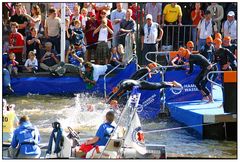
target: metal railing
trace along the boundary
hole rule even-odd
[[[166,81],[165,80],[165,73],[168,68],[175,68],[187,66],[185,65],[169,66],[163,66],[160,64],[159,64],[156,62],[148,58],[149,55],[153,54],[157,55],[161,55],[163,56],[165,55],[167,60],[169,60],[169,52],[148,52],[145,56],[146,60],[152,63],[156,63],[158,66],[152,70],[154,70],[159,69],[159,73],[160,73],[162,78],[162,82]],[[162,98],[162,108],[161,112],[166,112],[166,100],[165,89],[163,89],[159,91],[163,92],[161,93],[163,94],[162,97],[160,96],[160,100]]]
[[[107,95],[107,88],[106,77],[110,74],[115,70],[121,66],[121,64],[119,64],[111,70],[106,74],[104,76],[104,96],[106,99]],[[127,63],[128,65],[131,61],[132,63],[132,60],[136,60],[136,67],[137,65],[137,57],[135,54],[133,55],[132,56],[128,61]],[[125,66],[124,70],[126,68]]]
[[[209,82],[222,88],[225,88],[220,84],[219,84],[211,79],[210,76],[210,74],[220,74],[225,72],[223,71],[210,71],[207,75],[207,79]]]

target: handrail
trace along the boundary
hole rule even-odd
[[[212,74],[217,74],[224,73],[224,71],[210,71],[207,75],[207,80],[213,84],[214,84],[222,88],[224,88],[222,85],[215,82],[209,78],[209,75]]]
[[[112,69],[106,74],[104,76],[104,96],[106,99],[107,93],[107,91],[106,93],[107,89],[106,77],[116,69],[120,66],[122,65],[120,64],[117,65],[117,66]],[[128,64],[134,59],[138,60],[137,59],[137,57],[134,53],[133,55],[134,56],[130,58],[127,63]],[[125,66],[124,70],[126,68]]]

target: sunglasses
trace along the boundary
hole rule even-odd
[[[188,47],[191,48],[195,48],[193,47]]]

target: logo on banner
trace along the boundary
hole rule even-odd
[[[171,92],[176,95],[180,94],[182,92],[183,88],[171,88]]]
[[[138,144],[139,145],[144,145],[144,135],[140,126],[136,128],[135,128],[132,133],[132,141]]]

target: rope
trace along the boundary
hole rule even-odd
[[[206,125],[210,125],[214,123],[205,123],[207,124],[202,124],[187,126],[172,128],[171,128],[156,130],[146,131],[143,133],[153,133],[162,132],[176,130],[184,129],[194,127],[202,126]],[[215,122],[214,124],[216,124]]]

